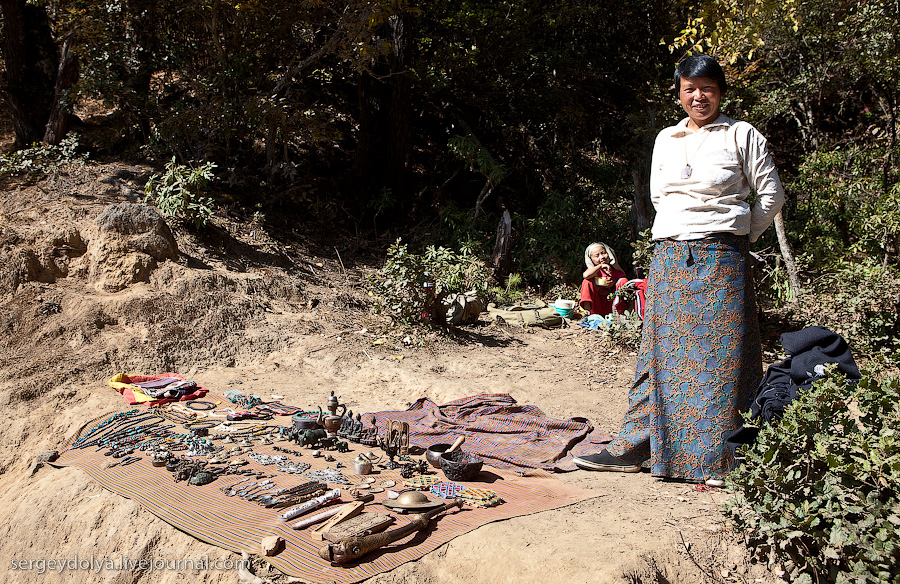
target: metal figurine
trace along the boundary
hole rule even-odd
[[[379,446],[385,453],[388,457],[388,462],[384,464],[384,468],[388,470],[398,469],[400,465],[394,461],[394,457],[397,456],[400,446],[399,442],[394,435],[389,432],[380,438],[379,442]]]

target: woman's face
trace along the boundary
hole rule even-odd
[[[689,127],[696,129],[715,120],[719,115],[719,109],[722,93],[717,81],[711,78],[700,77],[702,78],[681,78],[680,82],[679,99],[684,110],[690,118]]]
[[[590,257],[595,266],[601,263],[609,263],[609,256],[605,248],[601,246],[591,249]]]

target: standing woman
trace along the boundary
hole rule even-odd
[[[575,458],[575,464],[586,470],[637,472],[644,466],[655,476],[718,484],[734,464],[724,437],[737,427],[762,374],[760,341],[753,284],[750,278],[749,245],[767,229],[784,202],[783,189],[764,138],[752,125],[723,116],[718,109],[727,86],[723,71],[712,57],[700,55],[686,58],[677,65],[674,76],[678,100],[689,117],[659,133],[653,149],[650,192],[656,214],[652,230],[655,247],[649,276],[646,311],[635,384],[629,393],[629,407],[621,432],[601,453]],[[750,202],[751,189],[756,191],[755,201]]]

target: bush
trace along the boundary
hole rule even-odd
[[[217,166],[212,163],[206,163],[197,168],[185,165],[177,164],[174,157],[166,165],[166,171],[162,176],[154,174],[145,185],[145,201],[152,201],[163,215],[174,218],[195,228],[200,228],[207,225],[213,213],[213,199],[204,196],[208,184],[213,178],[212,170]]]
[[[900,310],[900,273],[895,267],[872,263],[849,264],[819,279],[811,287],[809,294],[804,298],[801,316],[807,324],[823,326],[844,336],[857,353],[882,361],[889,366],[896,366],[900,361],[900,326],[897,315]]]
[[[524,296],[526,291],[522,289],[523,282],[521,275],[517,273],[512,273],[507,277],[505,286],[501,287],[499,286],[491,288],[490,293],[495,303],[501,306],[514,304],[520,301]]]
[[[437,324],[445,324],[446,308],[442,303],[448,295],[474,290],[482,300],[486,296],[491,270],[465,246],[459,253],[444,247],[427,246],[423,255],[409,253],[408,246],[399,239],[388,248],[386,263],[379,272],[368,278],[371,292],[376,298],[375,311],[388,313],[402,323],[413,323],[428,319]],[[429,288],[424,287],[426,283],[431,284]]]
[[[529,283],[539,283],[545,290],[559,283],[581,283],[581,274],[585,268],[583,258],[585,246],[596,241],[603,241],[614,249],[620,264],[627,273],[632,273],[629,234],[629,215],[630,201],[613,188],[610,192],[592,192],[588,193],[573,191],[565,193],[551,192],[537,210],[533,219],[526,219],[516,216],[513,224],[521,226],[523,238],[513,251],[518,270]]]
[[[614,314],[608,316],[606,320],[598,329],[601,335],[613,345],[628,350],[635,351],[639,349],[641,340],[643,322],[640,316],[637,312],[629,311],[625,311],[622,315]]]
[[[77,136],[71,134],[56,145],[37,143],[33,144],[31,148],[24,149],[0,156],[0,177],[25,175],[32,179],[52,174],[56,172],[63,166],[70,164],[83,164],[87,155],[76,156],[78,141]]]
[[[794,582],[887,583],[900,583],[900,427],[900,378],[890,378],[881,382],[866,372],[856,387],[834,374],[833,367],[827,379],[820,381],[791,403],[780,422],[763,427],[753,448],[744,448],[745,462],[728,477],[737,495],[727,504],[727,512],[752,546],[782,562]]]

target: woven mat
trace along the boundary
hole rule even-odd
[[[175,483],[172,474],[163,468],[151,466],[148,455],[140,452],[141,460],[133,464],[103,469],[112,459],[93,448],[64,450],[53,466],[77,466],[107,489],[134,500],[159,518],[200,540],[238,553],[242,551],[257,553],[262,537],[280,535],[286,542],[285,549],[276,556],[264,558],[286,574],[312,582],[353,583],[395,568],[406,562],[417,559],[456,537],[491,522],[562,507],[597,496],[595,492],[563,483],[545,471],[529,470],[521,473],[485,466],[477,480],[461,484],[495,490],[505,502],[497,507],[477,508],[468,505],[442,515],[423,531],[365,556],[359,563],[343,567],[333,566],[318,556],[317,551],[325,542],[314,540],[307,530],[294,530],[278,518],[283,509],[268,509],[236,497],[228,497],[219,489],[245,478],[240,476],[223,476],[208,485],[192,486],[183,482]],[[287,442],[278,442],[279,446],[302,452],[300,458],[287,454],[288,460],[310,463],[313,470],[333,465],[311,455],[312,450]],[[363,477],[352,473],[352,460],[358,453],[369,449],[352,443],[350,453],[330,453],[345,465],[344,474],[354,485],[362,482]],[[250,460],[248,465],[277,476],[273,480],[280,487],[293,486],[309,480],[302,476],[278,473],[273,466],[262,466]],[[398,471],[381,471],[372,475],[380,482],[391,478],[401,485],[403,480]],[[387,493],[378,493],[374,503],[367,504],[366,511],[387,512],[380,504]],[[272,455],[282,454],[267,446],[254,446],[252,451]],[[264,423],[290,425],[290,416],[281,416]],[[404,525],[409,519],[403,515],[396,515],[397,521],[390,529]],[[227,401],[223,397],[210,393],[205,399]],[[343,490],[342,502],[350,501],[348,490]],[[69,445],[80,436],[80,432],[70,439]]]

